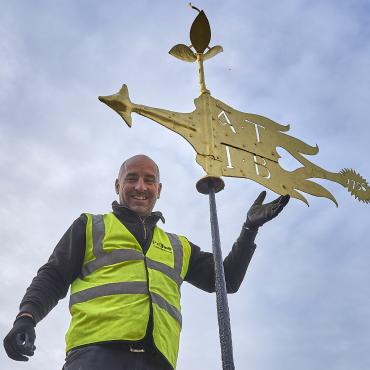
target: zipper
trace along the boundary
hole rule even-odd
[[[149,307],[149,316],[145,334],[144,339],[143,339],[145,343],[153,343],[154,345],[153,330],[154,326],[153,309],[153,304],[152,299],[149,288],[149,273],[147,263],[146,252],[144,255],[144,263],[148,287]],[[145,247],[146,247],[150,248],[147,246],[148,242],[147,237],[147,230],[145,222],[145,219],[142,219],[139,215],[139,218],[143,227],[144,235],[144,241]],[[148,333],[148,329],[149,323],[150,322],[151,333]],[[148,251],[148,249],[145,250]]]
[[[147,238],[147,231],[145,221],[145,219],[143,219],[140,217],[139,217],[143,227],[144,233],[144,238],[145,242]]]

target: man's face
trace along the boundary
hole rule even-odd
[[[127,160],[121,169],[119,176],[115,184],[116,192],[119,196],[120,203],[135,212],[140,216],[146,216],[150,214],[160,194],[162,185],[159,182],[159,173],[156,164],[150,158],[143,155],[138,155]]]

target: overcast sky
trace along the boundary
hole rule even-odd
[[[128,128],[117,114],[98,101],[97,96],[116,93],[124,82],[128,85],[131,99],[136,103],[182,112],[194,110],[193,99],[199,95],[196,65],[179,61],[167,53],[177,43],[189,44],[189,30],[196,13],[183,1],[36,1],[0,1],[0,144],[1,248],[0,252],[1,300],[0,331],[2,339],[11,327],[23,294],[39,267],[46,262],[56,243],[75,218],[83,212],[101,213],[109,211],[115,196],[113,184],[121,162],[132,154],[145,153],[153,157],[160,166],[164,192],[156,207],[166,216],[165,230],[185,235],[204,250],[211,251],[208,198],[196,192],[195,183],[205,173],[195,162],[195,152],[184,139],[159,125],[134,114],[132,128]],[[283,124],[290,124],[289,134],[321,149],[310,160],[328,170],[338,172],[343,168],[353,168],[369,181],[370,95],[370,3],[365,0],[296,0],[198,1],[193,4],[205,10],[212,28],[212,45],[221,44],[225,51],[205,63],[206,82],[213,96],[242,111],[263,115]],[[257,249],[240,291],[229,297],[236,369],[273,370],[366,370],[370,368],[370,268],[369,205],[359,202],[337,183],[319,181],[337,198],[339,209],[329,199],[307,196],[310,206],[293,199],[279,217],[261,228],[256,240]],[[183,283],[183,329],[178,369],[221,369],[215,297]],[[64,361],[64,334],[69,324],[68,299],[64,299],[37,327],[36,355],[26,364],[13,362],[0,350],[1,369],[60,370]],[[263,187],[249,180],[225,178],[225,190],[216,195],[224,257],[238,235],[248,209]],[[278,196],[268,190],[268,201]],[[280,162],[289,164],[288,157]]]

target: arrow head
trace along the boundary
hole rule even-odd
[[[107,96],[99,96],[98,99],[102,102],[107,105],[118,113],[123,119],[130,128],[132,124],[131,112],[132,114],[133,105],[129,97],[127,85],[124,84],[119,92],[115,94]]]

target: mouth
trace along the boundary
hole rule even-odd
[[[143,201],[148,200],[148,197],[143,195],[133,195],[132,198],[136,200]]]

